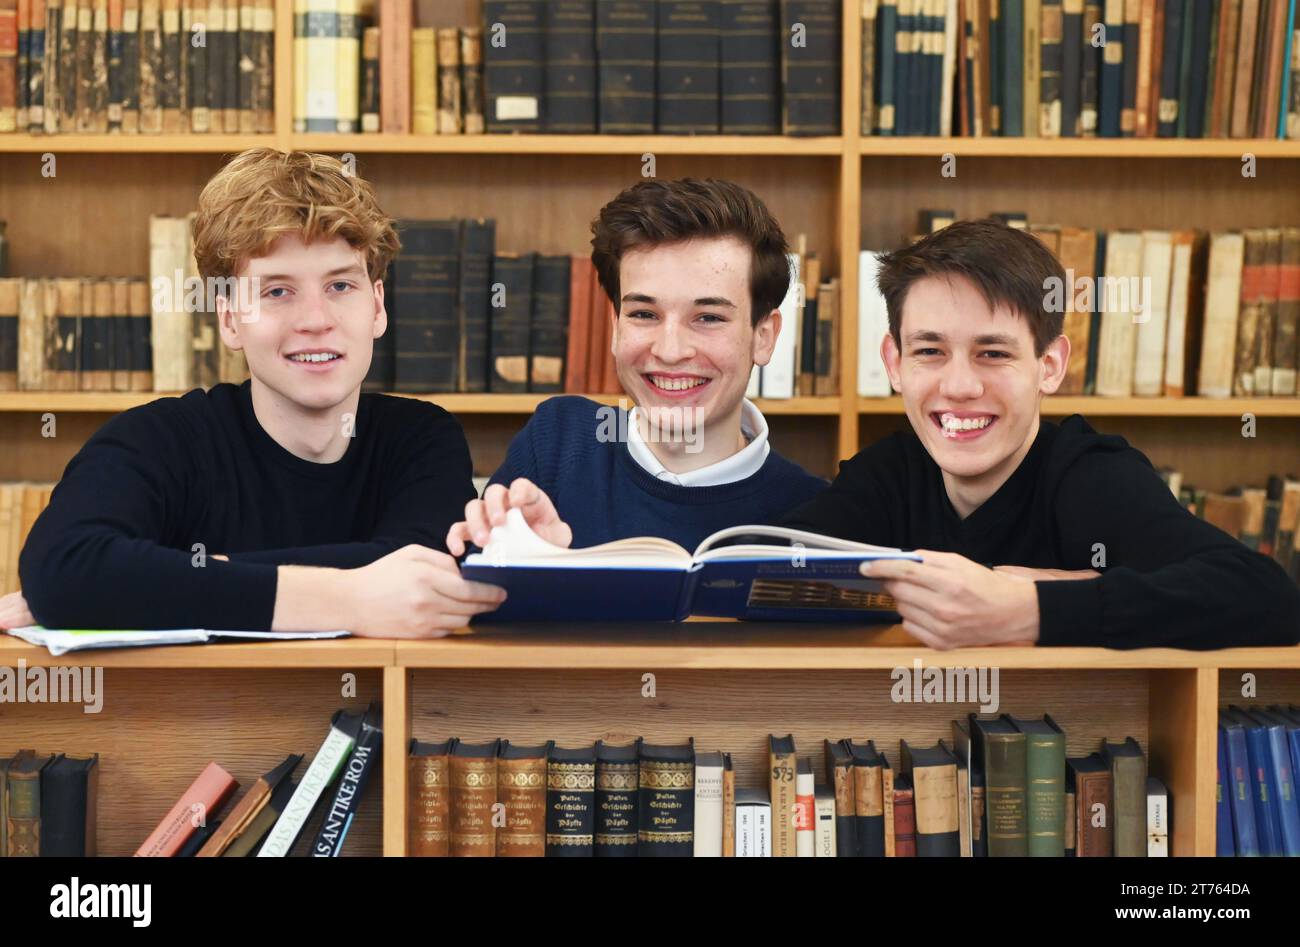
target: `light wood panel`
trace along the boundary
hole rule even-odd
[[[103,671],[103,711],[87,715],[80,704],[0,704],[0,755],[8,756],[23,748],[82,757],[99,753],[98,850],[100,855],[123,856],[134,852],[208,762],[216,761],[240,782],[241,792],[292,752],[305,755],[295,775],[300,779],[328,732],[332,712],[342,707],[357,711],[382,696],[381,671],[356,668],[357,698],[341,698],[340,670],[268,670],[184,669],[167,671],[110,667]],[[345,850],[345,855],[381,855],[384,773],[376,771],[360,805]],[[314,838],[327,805],[309,823],[298,851],[303,852]]]

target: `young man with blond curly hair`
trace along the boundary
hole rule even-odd
[[[382,277],[400,244],[391,219],[379,209],[373,189],[331,157],[262,148],[237,156],[203,188],[194,227],[195,259],[204,282],[224,286],[215,300],[223,343],[245,353],[251,378],[242,385],[221,384],[134,408],[111,419],[72,459],[20,555],[23,594],[33,617],[47,627],[267,629],[289,632],[336,629],[385,638],[440,635],[501,602],[501,590],[463,580],[442,541],[474,494],[468,447],[458,421],[435,404],[360,392],[375,340],[386,330]],[[23,609],[12,596],[1,622]]]

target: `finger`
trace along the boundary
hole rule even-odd
[[[462,603],[481,604],[495,609],[506,599],[506,591],[498,586],[463,579],[459,576],[444,572],[435,573],[433,584],[434,590],[447,599]]]
[[[486,503],[482,500],[474,500],[467,504],[465,510],[465,521],[468,527],[468,534],[475,544],[481,547],[485,547],[490,537],[490,524],[488,518]]]
[[[939,574],[938,570],[927,562],[918,562],[910,560],[881,559],[862,563],[860,573],[873,579],[904,580],[919,585],[924,585],[938,591],[943,590],[946,579]]]
[[[923,626],[913,621],[905,619],[902,628],[919,641],[927,646],[937,650],[948,650],[949,646],[943,639]]]
[[[507,488],[500,484],[491,484],[486,489],[483,500],[486,510],[487,521],[491,525],[503,525],[506,521],[506,512],[509,507],[509,496]]]
[[[452,525],[448,532],[445,542],[448,551],[452,556],[457,557],[463,556],[471,539],[468,522],[462,521]]]

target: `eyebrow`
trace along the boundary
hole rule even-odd
[[[326,277],[332,277],[360,272],[364,272],[363,266],[355,263],[335,268],[323,274]],[[265,274],[258,277],[263,280],[283,280],[292,281],[298,278],[295,274]]]
[[[983,334],[975,337],[974,344],[981,346],[1002,346],[1015,349],[1019,347],[1019,342],[1014,336],[1003,334]],[[926,342],[946,342],[947,338],[945,334],[932,330],[921,330],[908,334],[907,343]]]
[[[692,304],[696,306],[708,306],[738,308],[735,303],[724,297],[714,296],[696,298]],[[627,293],[622,298],[622,302],[638,302],[652,304],[657,302],[656,298],[643,293]]]

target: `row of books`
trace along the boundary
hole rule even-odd
[[[18,557],[34,523],[48,503],[55,484],[24,482],[0,482],[0,595],[19,589]]]
[[[1223,493],[1206,491],[1184,482],[1182,472],[1165,467],[1159,472],[1176,497],[1189,511],[1238,539],[1250,548],[1275,559],[1288,574],[1300,582],[1300,479],[1293,475],[1269,476],[1264,487],[1235,487]]]
[[[96,855],[96,805],[99,774],[98,755],[83,759],[69,757],[64,754],[39,755],[29,748],[11,757],[0,758],[0,857],[83,857]]]
[[[490,132],[833,135],[839,133],[841,6],[837,0],[484,0],[482,25],[434,28],[432,10],[410,0],[379,0],[377,25],[370,15],[374,8],[354,0],[307,0],[295,26],[295,130],[443,134]]]
[[[222,816],[222,812],[240,785],[219,763],[209,763],[134,854],[146,857],[280,857],[298,853],[327,858],[340,855],[382,748],[382,709],[374,703],[364,712],[335,712],[329,732],[300,780],[292,777],[304,756],[292,755],[263,776]],[[0,760],[0,856],[95,856],[99,757],[76,759],[60,755],[41,756],[29,749]],[[313,818],[319,818],[319,828],[307,850],[297,848]]]
[[[1067,137],[1300,138],[1300,42],[1295,39],[1295,0],[861,0],[862,70],[861,134]]]
[[[825,783],[817,787],[812,759],[799,756],[793,736],[768,736],[768,787],[737,788],[730,753],[696,750],[693,739],[674,745],[596,743],[571,749],[547,743],[522,747],[504,739],[470,744],[454,738],[434,744],[411,741],[408,761],[409,853],[418,856],[470,856],[923,857],[1168,855],[1169,797],[1163,783],[1147,776],[1145,756],[1136,740],[1103,741],[1101,752],[1067,760],[1065,734],[1048,715],[1038,721],[971,716],[952,723],[953,739],[923,749],[900,740],[898,772],[871,741],[825,740]]]
[[[1235,706],[1219,713],[1216,854],[1221,857],[1280,856],[1300,857],[1300,808],[1295,791],[1300,782],[1300,706],[1274,706],[1243,709]]]
[[[1045,287],[1045,299],[1064,310],[1064,331],[1071,344],[1070,364],[1059,394],[1107,396],[1295,397],[1300,359],[1296,334],[1300,316],[1300,226],[1211,233],[1193,230],[1106,230],[1030,223],[1024,214],[999,214],[1009,225],[1028,229],[1054,252],[1066,272],[1066,285],[1058,291]],[[875,347],[865,341],[881,338],[887,330],[885,303],[875,284],[879,253],[865,250],[860,257],[860,302],[859,395],[886,396],[892,392]],[[922,214],[922,229],[938,229],[953,221],[952,211],[927,211]]]
[[[3,0],[0,4],[0,132],[170,134],[185,133],[269,133],[274,131],[274,0]]]

